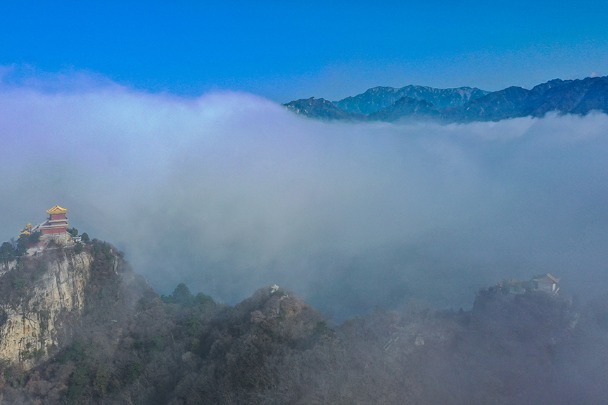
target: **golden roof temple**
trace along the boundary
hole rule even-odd
[[[46,211],[47,213],[51,215],[56,214],[66,214],[68,210],[58,205],[56,205]]]

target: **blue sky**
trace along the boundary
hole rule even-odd
[[[6,2],[0,6],[0,65],[9,66],[11,71],[3,80],[10,81],[57,73],[68,75],[75,72],[100,76],[137,89],[186,95],[197,95],[212,90],[248,91],[281,102],[312,96],[338,99],[376,85],[404,86],[411,83],[445,88],[468,85],[494,90],[513,85],[528,87],[553,78],[578,78],[608,74],[608,2],[500,2],[476,1],[442,2],[314,1],[302,2],[269,1],[253,2],[224,1],[215,3],[199,2],[120,1]]]

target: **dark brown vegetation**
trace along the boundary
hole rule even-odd
[[[95,240],[84,247],[94,255],[93,278],[88,286],[86,311],[61,348],[51,358],[26,372],[17,365],[2,364],[0,383],[3,402],[22,404],[241,404],[246,403],[265,404],[396,404],[419,403],[455,404],[558,403],[594,403],[608,396],[604,379],[608,369],[608,297],[600,298],[585,308],[576,311],[571,300],[539,291],[516,295],[493,289],[480,291],[472,311],[440,312],[414,306],[402,313],[380,311],[333,327],[321,315],[284,289],[261,288],[252,297],[233,307],[220,305],[204,294],[194,295],[181,283],[170,296],[157,296],[140,277],[134,274],[110,245]]]

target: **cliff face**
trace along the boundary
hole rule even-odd
[[[4,262],[0,267],[0,359],[21,363],[26,369],[31,367],[65,345],[71,332],[71,327],[76,324],[85,307],[85,289],[90,279],[93,256],[86,250],[76,253],[73,249],[48,250],[37,256],[20,258],[14,261]]]

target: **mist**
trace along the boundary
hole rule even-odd
[[[528,278],[547,271],[562,278],[561,289],[584,299],[606,290],[608,254],[608,116],[598,113],[584,117],[550,115],[541,119],[523,118],[491,123],[441,125],[430,123],[328,123],[301,118],[273,102],[249,94],[213,93],[194,98],[145,93],[106,82],[96,86],[85,81],[66,90],[25,83],[0,85],[0,169],[2,186],[0,240],[15,238],[24,224],[42,222],[46,209],[57,203],[68,208],[71,227],[117,245],[132,265],[159,293],[169,293],[180,281],[225,303],[234,303],[250,295],[256,289],[276,282],[338,319],[379,308],[397,308],[415,299],[440,308],[470,307],[477,290],[506,278]]]

